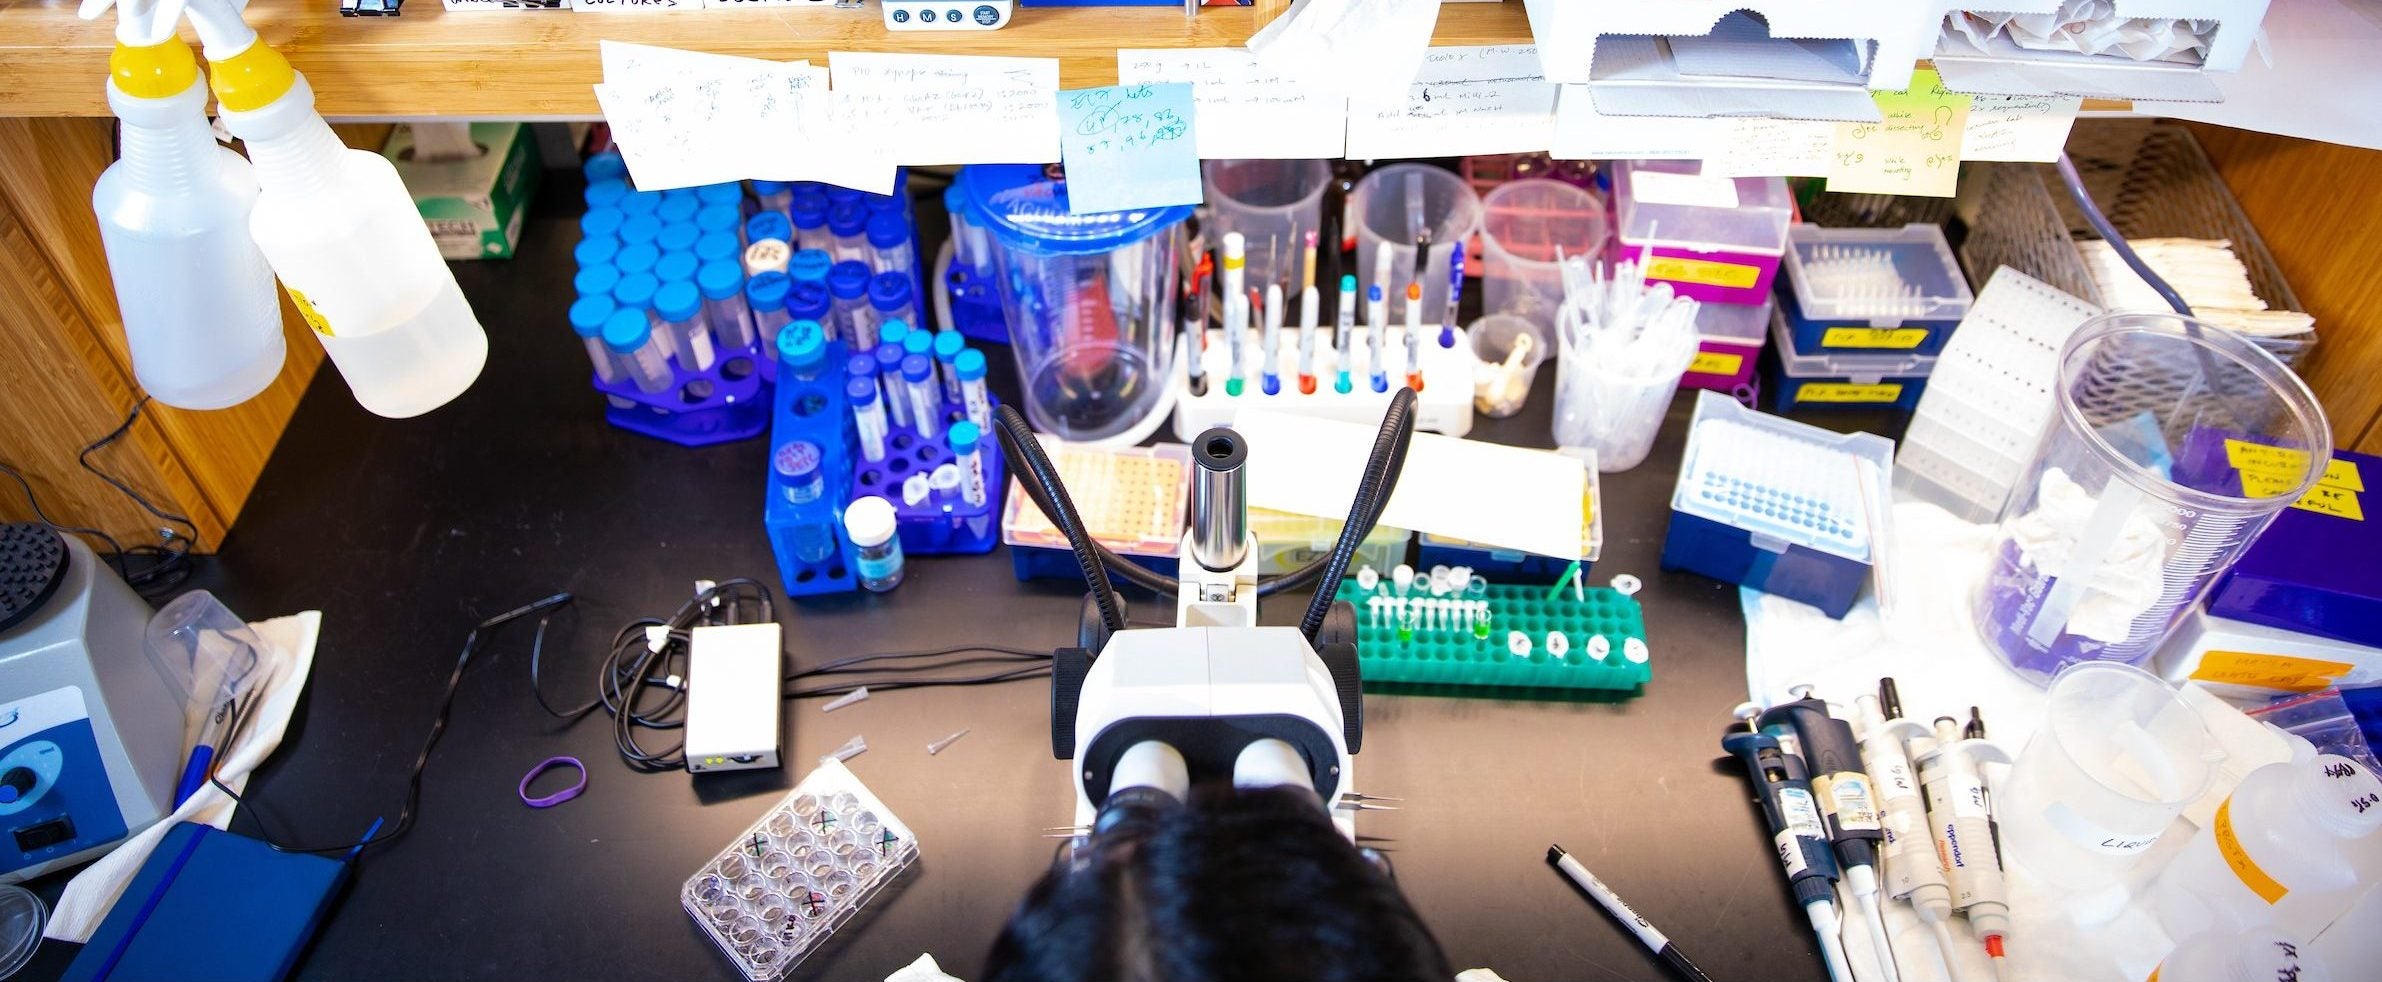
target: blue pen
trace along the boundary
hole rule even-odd
[[[1465,279],[1464,265],[1465,251],[1463,242],[1459,239],[1452,247],[1450,264],[1451,276],[1444,321],[1439,337],[1439,343],[1442,348],[1451,348],[1455,346],[1454,330],[1459,316],[1458,309]]]
[[[217,744],[229,737],[232,713],[237,700],[236,696],[223,700],[209,717],[192,749],[176,789],[175,802],[176,808],[206,784],[212,771]]]

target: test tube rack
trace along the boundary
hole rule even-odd
[[[943,279],[948,301],[949,326],[971,340],[988,343],[1007,344],[1010,339],[997,285],[992,279],[975,268],[953,259]]]
[[[1402,596],[1386,582],[1367,592],[1352,578],[1344,581],[1339,596],[1355,605],[1358,627],[1358,657],[1365,683],[1429,684],[1462,687],[1510,687],[1620,691],[1637,689],[1651,680],[1651,668],[1641,608],[1633,598],[1610,588],[1561,589],[1552,594],[1543,586],[1494,585],[1437,596],[1419,585]],[[1489,614],[1485,635],[1476,616],[1467,623],[1457,603],[1486,603]],[[1517,630],[1531,641],[1527,653],[1515,655],[1508,639]],[[1549,651],[1548,636],[1562,631],[1568,649],[1557,655]],[[1411,627],[1402,626],[1401,606],[1418,612]],[[1596,637],[1605,639],[1602,657],[1592,655]]]
[[[767,482],[764,527],[780,569],[783,591],[790,597],[855,591],[856,550],[844,534],[841,518],[844,496],[830,493],[799,505],[789,500],[772,467]],[[781,447],[798,440],[813,443],[822,450],[821,481],[824,488],[844,488],[850,485],[855,439],[841,373],[829,371],[810,383],[788,376],[776,387],[771,413],[769,460],[774,461]],[[822,534],[830,544],[825,557],[815,560],[803,559],[803,542],[816,543]],[[845,348],[841,342],[828,342],[824,365],[843,365]]]
[[[841,927],[845,926],[920,857],[913,833],[843,763],[828,757],[759,819],[733,839],[682,886],[681,907],[749,982],[767,982],[785,977]]]
[[[986,486],[986,502],[970,506],[956,491],[931,490],[920,502],[906,499],[903,484],[914,474],[932,474],[937,467],[954,463],[947,436],[924,438],[915,427],[893,424],[889,419],[886,460],[872,463],[861,458],[855,445],[847,501],[870,495],[881,496],[894,505],[900,542],[906,555],[982,554],[999,545],[1002,496],[1007,483],[1004,462],[996,434],[985,432],[978,449]],[[963,406],[946,401],[942,403],[946,435],[949,422],[967,419]],[[999,402],[987,399],[996,410]]]
[[[702,446],[748,439],[763,434],[769,427],[770,384],[760,369],[769,363],[754,345],[743,348],[718,351],[711,369],[700,371],[689,370],[672,357],[674,386],[659,393],[646,393],[627,378],[608,384],[590,371],[590,382],[606,399],[606,422],[632,432],[686,446]]]
[[[1360,326],[1352,350],[1351,391],[1344,394],[1334,390],[1339,363],[1327,329],[1316,331],[1314,362],[1318,384],[1312,394],[1300,394],[1296,328],[1283,329],[1277,343],[1279,391],[1271,396],[1263,392],[1261,330],[1247,329],[1244,384],[1238,397],[1226,392],[1232,364],[1223,329],[1208,330],[1204,364],[1205,393],[1193,395],[1186,367],[1191,364],[1187,337],[1179,341],[1172,381],[1176,399],[1173,423],[1178,438],[1189,439],[1209,428],[1232,425],[1241,408],[1259,408],[1378,425],[1395,389],[1405,385],[1405,343],[1403,329],[1390,328],[1383,339],[1383,363],[1390,391],[1374,392],[1369,383],[1366,329]],[[1439,326],[1427,324],[1420,352],[1424,385],[1415,404],[1415,428],[1461,438],[1470,431],[1473,420],[1474,375],[1478,364],[1463,328],[1456,329],[1454,347],[1442,348],[1438,343]]]

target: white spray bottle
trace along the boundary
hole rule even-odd
[[[250,220],[250,233],[364,408],[387,417],[410,417],[438,408],[470,387],[486,361],[487,339],[393,166],[376,153],[346,148],[314,109],[313,94],[304,77],[245,24],[232,0],[193,0],[186,11],[201,37],[224,124],[246,144],[261,190]]]
[[[205,115],[207,94],[191,50],[173,33],[181,13],[180,0],[87,0],[78,13],[91,20],[116,5],[119,19],[107,88],[108,103],[121,121],[121,158],[100,176],[91,195],[138,383],[160,403],[188,410],[221,409],[248,400],[271,384],[281,369],[286,351],[273,274],[249,234],[249,219],[259,189],[247,160],[216,142]]]

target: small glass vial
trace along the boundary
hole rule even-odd
[[[640,273],[651,273],[662,255],[658,247],[649,242],[641,243],[624,243],[616,251],[611,261],[623,276]]]
[[[624,245],[652,244],[658,237],[663,224],[654,214],[627,214],[618,230],[617,235]]]
[[[574,248],[573,256],[577,267],[583,268],[611,264],[621,245],[615,237],[607,236],[585,236]]]
[[[753,276],[747,281],[745,289],[746,300],[752,316],[757,339],[767,357],[773,360],[777,357],[777,336],[785,325],[792,320],[785,306],[790,282],[783,272],[764,272]]]
[[[665,251],[654,267],[653,274],[665,285],[674,282],[692,282],[701,262],[689,251]]]
[[[983,432],[971,422],[961,421],[951,425],[947,439],[954,456],[954,462],[961,472],[961,497],[971,508],[984,506],[988,499],[986,478],[979,449]]]
[[[756,243],[766,241],[776,241],[793,245],[793,230],[784,212],[760,211],[747,218],[744,225],[746,243]]]
[[[905,354],[898,345],[880,345],[871,353],[877,365],[880,390],[883,394],[887,414],[895,426],[907,428],[912,426],[912,413],[906,385],[901,375],[901,364]]]
[[[691,221],[666,224],[653,243],[666,255],[673,252],[691,252],[695,243],[703,233],[695,224]]]
[[[867,286],[869,305],[877,322],[892,319],[900,319],[914,326],[922,325],[913,302],[912,281],[907,273],[884,273],[870,277]]]
[[[932,351],[937,363],[937,372],[943,391],[945,402],[959,405],[963,400],[959,381],[956,370],[956,361],[960,353],[966,350],[965,338],[956,331],[946,329],[933,337]]]
[[[959,381],[961,392],[961,402],[968,420],[982,432],[989,432],[993,422],[988,391],[985,379],[987,363],[983,352],[971,348],[961,351],[954,363],[955,374]]]
[[[626,377],[642,391],[651,394],[670,390],[675,380],[667,359],[643,309],[622,308],[614,311],[606,321],[602,333],[605,345],[619,360]]]
[[[793,380],[801,382],[817,382],[827,375],[826,344],[821,327],[817,322],[808,320],[794,320],[778,333],[777,342],[780,361],[786,372]]]
[[[697,239],[693,251],[699,262],[705,264],[723,260],[733,262],[739,259],[744,247],[734,229],[726,231],[706,233]]]
[[[855,426],[863,459],[871,463],[881,462],[886,458],[888,432],[886,415],[873,379],[849,378],[846,384],[847,396],[855,418]]]
[[[594,295],[578,298],[569,309],[568,316],[573,331],[581,338],[590,358],[595,375],[602,382],[608,384],[617,383],[624,375],[617,358],[607,346],[602,335],[603,329],[611,316],[618,308],[610,296]]]
[[[759,210],[784,212],[788,208],[790,197],[790,185],[785,182],[755,180],[750,184]]]
[[[866,236],[870,249],[869,263],[878,274],[895,273],[912,277],[915,266],[915,252],[911,244],[911,231],[909,223],[898,211],[872,214],[867,220]]]
[[[797,320],[811,320],[819,322],[831,340],[846,340],[838,334],[832,316],[832,306],[826,289],[823,284],[794,280],[788,297],[787,308],[791,317]]]
[[[756,276],[764,272],[785,273],[792,253],[785,241],[765,240],[748,244],[743,254],[743,262],[748,276]]]
[[[862,588],[874,592],[887,592],[897,587],[904,577],[904,557],[898,535],[898,521],[894,506],[881,496],[864,496],[847,505],[844,514],[845,532],[855,547],[855,574]]]
[[[690,371],[708,371],[716,361],[712,332],[702,313],[702,299],[693,282],[681,280],[664,284],[655,294],[654,301],[661,328],[669,334],[681,367]]]
[[[740,267],[731,260],[719,260],[704,264],[698,271],[695,282],[702,297],[705,319],[717,338],[720,348],[730,351],[740,351],[754,346],[756,335],[744,294],[745,278]]]
[[[869,274],[866,264],[858,261],[837,262],[829,273],[827,281],[832,299],[837,333],[857,351],[873,350],[878,344],[877,319],[870,310],[866,297],[869,285]]]
[[[794,440],[781,445],[773,456],[772,468],[779,494],[790,505],[801,507],[820,502],[825,492],[823,454],[819,446],[808,441]],[[793,550],[799,560],[809,563],[824,562],[835,550],[837,537],[831,524],[819,522],[802,522],[793,529]]]
[[[832,239],[832,252],[837,262],[854,261],[866,266],[871,263],[871,252],[867,232],[868,213],[863,206],[853,203],[830,206],[827,217],[827,226]]]
[[[788,207],[797,246],[802,249],[832,250],[833,240],[827,226],[828,204],[823,196],[805,196],[796,197]]]
[[[902,375],[910,403],[911,424],[923,438],[932,440],[942,437],[944,430],[939,387],[934,380],[933,364],[931,358],[925,355],[912,354],[904,357],[901,364]]]

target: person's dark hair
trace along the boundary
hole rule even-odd
[[[1030,890],[994,944],[982,974],[985,982],[1338,982],[1447,981],[1454,974],[1433,937],[1390,878],[1341,835],[1308,792],[1283,788],[1241,792],[1219,788],[1196,793],[1185,806],[1149,811],[1097,834],[1072,863],[1060,862]]]

